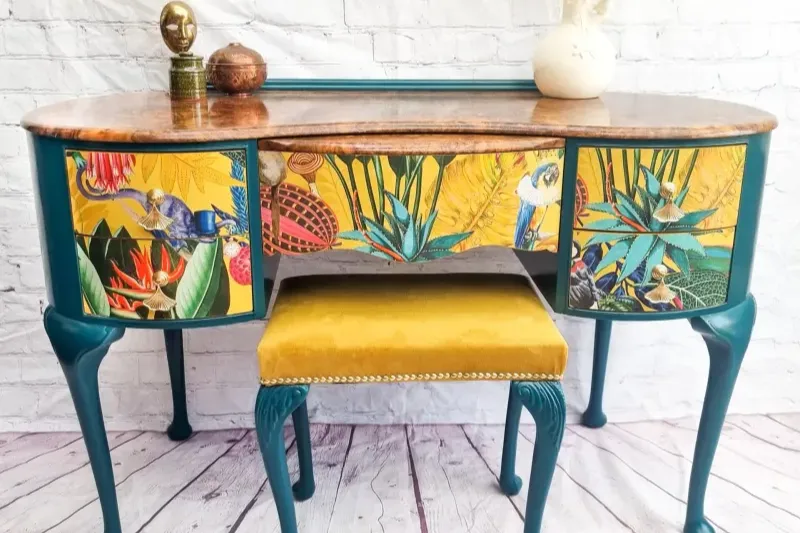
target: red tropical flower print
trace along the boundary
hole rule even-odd
[[[134,154],[102,152],[89,152],[85,171],[88,178],[94,181],[95,188],[99,189],[106,193],[115,193],[128,183],[133,172],[133,168],[136,160]]]
[[[120,294],[113,293],[107,293],[107,298],[111,307],[125,311],[134,311],[143,305],[142,301],[135,300],[131,302]],[[117,289],[122,288],[122,285],[117,278],[113,278],[110,280],[112,288]]]
[[[111,264],[116,276],[110,280],[112,288],[123,288],[140,293],[144,296],[151,295],[156,289],[154,278],[155,272],[153,267],[152,248],[148,256],[138,250],[131,250],[130,254],[136,273],[135,277],[125,273],[112,259]],[[169,255],[166,250],[162,250],[159,270],[164,272],[168,278],[168,283],[172,283],[180,279],[185,269],[185,261],[181,256],[173,269]],[[128,311],[132,311],[144,304],[139,301],[130,302],[120,294],[109,294],[108,298],[111,305],[116,308]]]
[[[146,257],[144,253],[138,250],[131,250],[130,254],[133,261],[136,273],[135,278],[122,271],[114,261],[111,262],[113,270],[117,275],[117,280],[120,281],[122,287],[128,288],[144,292],[150,292],[155,289],[155,284],[153,280],[154,272],[152,256],[152,248],[151,251],[151,258]],[[185,267],[185,263],[184,258],[180,257],[177,264],[173,270],[169,256],[169,254],[162,250],[160,270],[166,273],[168,277],[168,283],[172,283],[178,280],[183,274]]]

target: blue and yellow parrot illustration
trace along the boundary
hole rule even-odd
[[[538,235],[539,230],[548,206],[560,200],[560,191],[557,185],[560,173],[557,163],[550,162],[539,165],[532,175],[526,174],[522,177],[515,191],[520,199],[520,203],[514,237],[514,246],[519,249],[533,249]],[[536,209],[542,206],[546,209]]]

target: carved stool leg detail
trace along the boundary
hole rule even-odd
[[[692,328],[702,335],[708,348],[710,358],[709,375],[695,449],[690,481],[685,533],[713,533],[714,529],[704,517],[704,502],[711,468],[729,404],[742,362],[749,343],[756,314],[756,302],[752,295],[748,295],[747,299],[741,304],[724,312],[691,319]]]
[[[190,437],[193,430],[188,421],[185,381],[184,352],[182,330],[165,330],[164,334],[173,401],[173,420],[167,429],[167,436],[174,441],[184,441]]]
[[[283,425],[287,417],[305,402],[309,389],[307,385],[261,387],[256,398],[255,423],[259,444],[279,518],[282,533],[297,533],[296,517],[290,482],[283,436]]]
[[[308,415],[307,402],[303,401],[302,403],[292,414],[299,464],[299,479],[292,487],[295,499],[299,501],[304,501],[309,499],[313,496],[315,489],[315,483],[313,470],[312,457],[309,422]]]
[[[507,410],[501,466],[501,472],[499,481],[501,489],[504,494],[511,496],[519,494],[523,483],[522,479],[515,473],[516,455],[522,404],[521,400],[513,383],[511,383]]]
[[[590,398],[586,411],[582,414],[581,424],[590,428],[600,428],[606,424],[607,418],[603,410],[603,396],[611,332],[613,322],[608,320],[596,320],[593,363]]]
[[[49,306],[44,313],[44,326],[65,375],[75,407],[90,461],[102,509],[105,533],[122,533],[111,459],[99,396],[98,369],[111,344],[121,338],[125,332],[123,328],[108,326],[90,325],[67,318],[57,312]]]
[[[533,416],[536,427],[536,434],[525,518],[524,533],[537,533],[541,530],[543,515],[565,428],[566,418],[566,402],[560,382],[512,382],[512,394]],[[504,448],[503,466],[506,471],[506,480],[513,478],[513,452],[507,438]],[[519,416],[514,405],[514,414],[510,402],[509,413],[516,415],[516,421],[513,425],[518,426]],[[509,429],[507,425],[506,436],[509,436]]]

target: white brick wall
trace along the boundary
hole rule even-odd
[[[757,327],[733,402],[733,412],[797,411],[800,406],[800,336],[794,302],[800,291],[800,226],[796,216],[800,135],[800,2],[790,0],[616,0],[606,29],[620,51],[615,89],[700,95],[757,105],[777,114],[782,124],[774,136],[752,289],[760,304]],[[163,0],[0,0],[0,430],[76,429],[77,425],[63,378],[40,323],[45,298],[26,142],[18,123],[22,114],[36,107],[80,95],[127,90],[164,89],[167,54],[156,24]],[[535,43],[558,18],[553,0],[192,0],[201,24],[196,51],[205,55],[235,39],[260,50],[269,61],[271,77],[530,77]],[[708,363],[704,345],[685,322],[615,325],[607,389],[607,411],[614,421],[699,413]],[[497,384],[414,385],[315,388],[310,401],[314,419],[343,421],[502,421],[506,386]],[[264,325],[260,323],[186,333],[190,419],[196,428],[251,426],[256,367],[253,351]],[[171,409],[163,340],[157,331],[129,331],[101,367],[102,399],[110,428],[164,428]],[[426,266],[392,266],[350,254],[285,261],[280,272],[360,272],[481,270],[519,272],[520,267],[509,253],[485,250]],[[593,327],[589,321],[558,318],[572,349],[566,382],[572,417],[585,406],[590,380]]]

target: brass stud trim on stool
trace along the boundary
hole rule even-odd
[[[339,376],[260,379],[260,383],[265,386],[304,384],[335,384],[368,382],[373,383],[414,381],[448,381],[459,380],[474,381],[478,380],[523,381],[560,381],[564,375],[540,373],[457,373],[432,373],[399,375]]]

